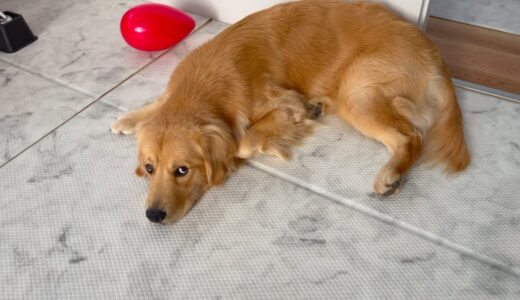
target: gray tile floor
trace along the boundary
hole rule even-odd
[[[197,17],[200,28],[175,48],[163,53],[141,54],[124,45],[116,30],[121,12],[137,1],[109,2],[92,0],[82,4],[73,1],[30,7],[23,1],[8,1],[15,11],[22,12],[41,37],[39,41],[14,55],[0,54],[0,299],[44,298],[51,299],[93,298],[125,299],[162,298],[350,298],[403,299],[490,298],[519,299],[520,292],[520,105],[463,89],[457,90],[474,159],[472,166],[461,176],[448,177],[439,170],[418,166],[410,175],[402,192],[385,202],[370,197],[374,176],[388,155],[380,144],[365,138],[335,119],[326,119],[326,124],[287,163],[267,157],[255,159],[232,176],[224,186],[210,191],[188,216],[174,226],[155,226],[144,218],[145,181],[132,175],[135,165],[135,143],[132,138],[110,135],[108,128],[115,117],[158,96],[176,65],[187,53],[225,28],[225,24]],[[67,26],[85,12],[84,7],[97,7],[88,18],[99,19],[103,25],[84,32],[85,61],[74,66],[74,36],[87,20]],[[54,22],[38,18],[38,12],[53,6]],[[64,66],[77,74],[68,77]],[[105,39],[106,43],[94,44],[96,39]]]
[[[520,35],[520,23],[519,19],[520,9],[520,1],[516,0],[499,0],[495,1],[491,0],[430,0],[430,12],[432,16],[443,18],[455,21],[506,32]]]

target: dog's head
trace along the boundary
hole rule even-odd
[[[188,115],[171,115],[168,110],[164,110],[142,125],[137,134],[139,164],[136,170],[137,176],[147,176],[149,180],[149,191],[146,203],[146,217],[154,222],[167,224],[175,222],[184,216],[211,186],[222,184],[234,166],[235,162],[236,143],[230,129],[224,122],[217,120],[208,121],[194,118]]]

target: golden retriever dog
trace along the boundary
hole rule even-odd
[[[182,218],[210,187],[222,184],[226,178],[242,161],[261,152],[288,159],[292,148],[310,134],[320,115],[335,114],[365,135],[383,143],[392,155],[375,178],[374,191],[381,196],[389,196],[399,189],[403,177],[419,159],[432,163],[442,163],[451,171],[461,171],[469,165],[470,157],[465,143],[461,113],[447,69],[434,44],[419,30],[379,4],[325,0],[289,2],[255,13],[229,27],[210,41],[190,53],[175,69],[166,90],[158,100],[119,118],[112,126],[113,133],[137,134],[139,164],[135,174],[149,176],[149,192],[146,202],[146,217],[155,223],[172,223]]]

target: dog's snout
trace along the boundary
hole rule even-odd
[[[164,220],[166,216],[166,212],[160,209],[152,208],[150,208],[146,210],[146,217],[151,221],[156,223],[160,223]]]

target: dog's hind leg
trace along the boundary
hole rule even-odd
[[[422,149],[422,136],[421,132],[417,127],[416,120],[410,120],[405,116],[407,111],[413,111],[416,109],[413,103],[407,99],[400,97],[396,97],[392,99],[386,99],[370,88],[365,88],[368,90],[346,97],[349,99],[343,99],[337,103],[337,111],[340,116],[365,135],[373,138],[383,143],[391,153],[391,157],[381,170],[377,176],[374,187],[376,193],[382,196],[388,196],[398,191],[402,178],[413,165],[420,156]]]
[[[123,134],[127,135],[131,134],[135,134],[139,125],[140,124],[146,121],[157,112],[157,111],[166,100],[166,97],[163,95],[156,100],[141,107],[125,114],[114,121],[111,126],[111,132],[115,134]]]
[[[245,159],[250,158],[258,153],[264,153],[274,155],[283,159],[288,159],[291,155],[291,147],[295,145],[301,144],[304,138],[311,134],[317,122],[313,120],[323,113],[323,105],[320,101],[315,103],[306,99],[295,91],[285,91],[271,103],[272,110],[268,112],[258,121],[252,125],[241,139],[237,156]]]

